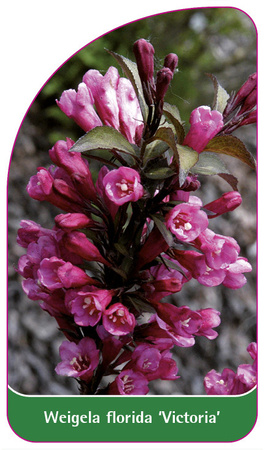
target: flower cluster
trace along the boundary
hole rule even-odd
[[[219,373],[212,369],[206,376],[204,380],[204,384],[205,388],[207,394],[212,395],[234,395],[241,394],[247,392],[252,389],[256,385],[257,379],[257,348],[256,343],[252,342],[247,348],[247,350],[253,360],[253,364],[242,364],[238,366],[236,374],[233,370],[225,368],[222,372],[223,373]]]
[[[154,379],[178,380],[178,368],[170,350],[175,346],[186,347],[194,346],[196,338],[215,339],[219,333],[214,329],[220,325],[220,313],[211,307],[198,310],[172,303],[171,295],[179,292],[193,278],[206,287],[222,285],[232,289],[239,289],[247,282],[244,273],[251,271],[251,266],[245,257],[240,256],[240,247],[232,237],[217,234],[209,228],[211,219],[236,209],[243,201],[235,186],[235,176],[225,177],[233,189],[207,204],[194,194],[200,187],[199,175],[208,168],[207,155],[211,155],[217,175],[223,176],[223,166],[217,154],[224,145],[228,155],[232,140],[224,141],[228,132],[228,123],[235,124],[236,118],[243,115],[242,126],[252,112],[253,104],[249,105],[250,89],[241,90],[227,102],[226,112],[204,106],[198,107],[191,113],[189,130],[186,134],[177,109],[164,102],[165,95],[178,63],[178,55],[170,54],[166,56],[163,67],[154,77],[154,49],[149,42],[141,39],[134,44],[135,63],[113,53],[130,79],[120,77],[116,68],[110,67],[104,76],[96,70],[89,70],[76,90],[65,91],[57,102],[60,109],[87,133],[75,143],[70,139],[56,142],[49,152],[52,164],[49,168],[40,167],[28,182],[27,193],[35,200],[48,202],[62,210],[54,219],[54,229],[46,229],[31,220],[22,220],[16,241],[28,251],[19,259],[17,271],[23,277],[22,286],[29,299],[40,302],[42,308],[55,318],[66,339],[60,347],[61,362],[56,367],[56,374],[77,378],[81,394],[146,395],[149,390],[148,383]],[[237,375],[209,373],[204,384],[208,393],[224,393],[221,389],[229,376],[229,394],[253,387],[248,378],[252,369],[241,366]],[[237,152],[230,153],[253,167],[254,161],[242,143],[236,138]],[[98,160],[101,165],[95,178],[92,177],[90,160]]]

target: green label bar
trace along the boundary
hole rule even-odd
[[[101,396],[25,396],[8,389],[8,418],[11,426],[15,433],[25,440],[36,442],[229,442],[239,440],[248,434],[255,425],[257,404],[256,389],[244,395],[236,396],[172,396],[168,397],[164,396]]]

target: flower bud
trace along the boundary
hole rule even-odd
[[[133,49],[135,56],[140,77],[142,82],[150,82],[153,80],[154,66],[154,55],[155,51],[152,45],[144,39],[139,39],[133,44]]]
[[[173,74],[178,64],[178,56],[176,54],[172,53],[171,53],[167,55],[164,60],[164,67],[169,68]]]
[[[173,77],[173,72],[167,67],[165,67],[160,70],[159,70],[157,74],[156,85],[156,101],[158,102],[163,101],[168,88],[171,81]]]
[[[253,90],[256,89],[257,81],[257,75],[258,74],[254,73],[253,74],[249,76],[247,80],[242,86],[236,94],[231,95],[224,112],[224,117],[226,117],[230,115],[237,108],[241,105],[243,104],[243,103]]]
[[[206,204],[204,208],[216,214],[213,215],[209,215],[209,218],[214,218],[222,214],[232,211],[238,207],[242,202],[242,198],[239,192],[235,191],[231,191],[225,193],[219,198],[210,203]]]
[[[234,107],[236,105],[238,105],[247,97],[248,97],[252,90],[256,88],[257,82],[257,75],[258,74],[254,73],[253,74],[249,76],[246,82],[241,87],[236,95]]]
[[[82,213],[68,213],[66,214],[60,214],[55,217],[55,220],[56,226],[67,231],[77,230],[78,229],[88,227],[94,224],[94,221],[84,214]]]

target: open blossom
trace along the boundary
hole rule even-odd
[[[98,323],[102,316],[102,314],[105,309],[112,300],[112,292],[104,289],[100,289],[93,286],[85,286],[80,289],[71,290],[66,293],[65,300],[66,304],[70,311],[74,316],[75,323],[82,326],[94,326]]]
[[[196,312],[190,310],[187,306],[179,307],[169,304],[161,304],[157,306],[157,314],[156,319],[158,324],[162,329],[166,331],[173,340],[175,345],[183,347],[188,347],[193,346],[195,342],[194,335],[200,328],[201,322],[201,316]]]
[[[198,336],[204,336],[211,340],[216,338],[219,334],[212,328],[215,328],[220,325],[221,321],[220,316],[220,312],[212,308],[205,308],[207,309],[203,309],[197,310],[197,313],[199,313],[202,319],[202,321],[199,329],[195,334]]]
[[[179,265],[179,271],[175,269],[166,266],[167,262],[170,258],[165,255],[165,264],[159,264],[154,266],[150,268],[149,274],[149,278],[146,283],[143,284],[143,288],[148,296],[148,300],[152,302],[158,302],[164,297],[171,293],[178,292],[181,290],[184,283],[188,282],[191,278],[189,271]]]
[[[190,122],[191,126],[184,140],[183,144],[188,146],[200,153],[202,152],[210,140],[222,129],[223,125],[223,120],[222,115],[219,111],[215,110],[212,111],[209,107],[205,106],[201,106],[192,111],[190,118]]]
[[[128,369],[129,370],[124,370],[115,378],[114,382],[110,385],[108,393],[111,395],[146,395],[149,391],[148,385],[148,381],[144,375],[140,372],[135,371]]]
[[[119,336],[128,334],[133,331],[136,322],[133,314],[129,312],[129,310],[121,303],[115,303],[103,312],[103,326],[110,334]]]
[[[184,242],[190,242],[197,238],[200,233],[206,229],[208,225],[208,220],[207,215],[204,211],[200,210],[200,208],[197,204],[189,203],[181,203],[173,208],[166,216],[166,225],[169,230],[180,240]]]
[[[236,261],[232,264],[231,263],[225,272],[225,277],[223,281],[223,285],[231,289],[236,289],[241,288],[245,283],[246,285],[247,280],[243,273],[252,271],[252,267],[251,265],[246,258],[242,257],[238,257]]]
[[[226,368],[220,373],[216,372],[214,369],[209,372],[204,379],[204,384],[205,390],[208,395],[236,395],[241,394],[247,392],[255,386],[257,381],[256,372],[256,362],[257,354],[256,343],[252,342],[247,348],[248,351],[253,360],[253,364],[245,364],[239,365],[236,372],[230,369]]]
[[[202,232],[196,241],[196,246],[202,251],[205,256],[205,261],[208,266],[213,269],[227,268],[230,264],[235,263],[238,257],[240,250],[240,248],[236,241],[232,237],[228,237],[216,234],[211,230],[207,228],[206,230]]]
[[[52,236],[56,233],[52,230],[44,228],[39,224],[31,220],[22,220],[20,223],[20,228],[18,229],[17,236],[17,242],[21,247],[26,248],[27,248],[30,243],[33,242],[37,242],[38,238],[41,236]]]
[[[106,174],[103,180],[103,184],[105,189],[105,193],[111,201],[117,205],[123,205],[123,204],[131,201],[134,202],[142,197],[144,192],[139,173],[135,170],[127,167],[121,167],[118,169],[112,170]]]
[[[40,266],[38,270],[38,278],[41,284],[51,291],[61,288],[65,287],[66,288],[82,286],[88,283],[93,283],[93,280],[80,268],[71,264],[70,262],[66,262],[54,256],[50,258],[45,258],[41,261]]]
[[[157,311],[156,320],[159,326],[166,331],[173,340],[176,346],[188,347],[194,345],[195,341],[194,336],[204,336],[211,340],[216,338],[218,334],[213,328],[217,327],[220,323],[220,319],[219,317],[220,313],[212,308],[203,309],[195,311],[190,310],[190,308],[186,306],[181,307],[177,307],[171,304],[160,304],[156,307]]]
[[[93,377],[93,373],[99,362],[99,352],[93,339],[86,337],[81,339],[77,345],[73,342],[65,341],[61,344],[59,351],[62,361],[57,365],[55,370],[58,375],[62,375],[81,379],[87,381]]]
[[[225,263],[223,267],[215,268],[207,266],[206,256],[203,254],[193,250],[181,251],[183,250],[175,250],[175,257],[185,268],[189,270],[192,275],[200,284],[211,287],[220,285],[221,284],[232,289],[240,289],[247,281],[243,273],[252,271],[252,267],[246,258],[238,256],[235,262],[227,265]]]
[[[131,356],[131,361],[125,365],[126,369],[130,368],[134,370],[139,371],[144,374],[148,381],[159,378],[165,380],[173,380],[177,379],[178,368],[175,362],[172,358],[172,354],[168,350],[164,350],[160,351],[155,345],[147,344],[141,344],[136,347]]]

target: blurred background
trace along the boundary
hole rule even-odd
[[[53,369],[59,361],[58,349],[63,339],[53,318],[41,310],[37,303],[29,300],[21,289],[21,278],[15,271],[18,259],[25,251],[15,243],[17,231],[21,219],[30,219],[48,228],[53,227],[53,218],[59,211],[49,204],[35,201],[27,195],[26,186],[31,176],[35,174],[39,166],[49,167],[50,163],[48,151],[58,139],[69,137],[75,140],[85,133],[61,112],[54,101],[60,97],[63,90],[77,87],[86,71],[92,68],[100,70],[104,74],[110,65],[117,65],[107,49],[111,50],[134,60],[132,45],[139,38],[148,39],[154,45],[157,70],[162,67],[165,55],[171,52],[178,53],[179,66],[165,100],[177,106],[187,126],[190,112],[199,105],[212,105],[214,93],[212,82],[205,73],[213,73],[228,93],[239,89],[250,74],[256,71],[256,29],[250,18],[242,12],[233,8],[202,8],[164,13],[128,24],[101,37],[75,54],[51,77],[36,97],[24,119],[14,147],[10,166],[8,192],[9,226],[9,298],[9,386],[24,394],[62,395],[78,393],[75,380],[57,376]],[[188,348],[175,347],[174,354],[181,378],[176,381],[157,381],[150,383],[150,394],[179,394],[204,395],[203,378],[210,369],[221,371],[226,367],[236,370],[238,364],[252,362],[246,350],[247,345],[256,338],[256,174],[247,166],[234,158],[224,157],[225,162],[239,181],[238,187],[243,199],[242,205],[233,212],[212,220],[209,225],[215,232],[235,237],[241,248],[241,255],[248,258],[254,270],[247,274],[248,283],[242,288],[234,291],[223,287],[207,288],[193,281],[186,284],[177,298],[178,305],[187,305],[192,309],[212,307],[221,311],[222,323],[218,329],[219,337],[212,342],[203,337],[197,338],[195,346]],[[232,188],[218,177],[200,177],[202,185],[199,194],[205,204],[219,197],[222,193]],[[253,124],[239,130],[236,134],[245,144],[249,151],[256,155],[256,129]]]

